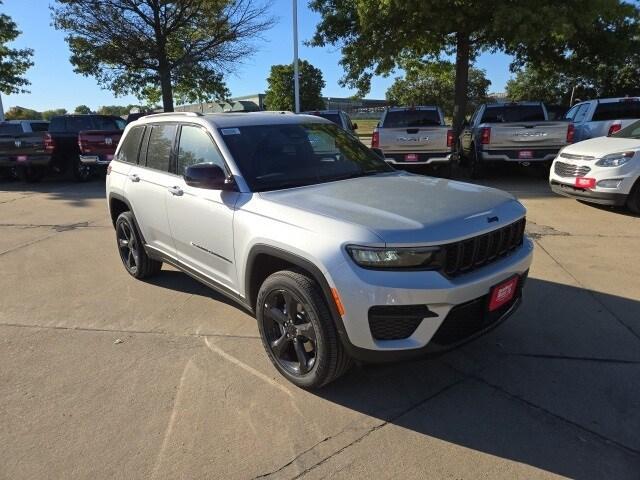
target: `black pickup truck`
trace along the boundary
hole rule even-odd
[[[97,166],[81,159],[80,138],[80,132],[87,131],[104,131],[120,133],[126,125],[125,119],[115,116],[92,114],[83,115],[65,115],[52,117],[47,138],[47,144],[52,154],[52,166],[61,173],[71,168],[74,176],[79,181],[87,181],[94,172]]]
[[[0,122],[0,177],[17,178],[32,182],[40,180],[45,174],[50,164],[52,154],[47,150],[45,139],[47,122],[37,121],[10,121],[8,122]]]

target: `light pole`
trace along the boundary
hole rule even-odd
[[[300,113],[300,105],[299,82],[298,48],[298,36],[297,13],[297,0],[292,0],[293,10],[293,31],[294,53],[294,91],[295,113]]]

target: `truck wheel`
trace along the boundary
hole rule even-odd
[[[291,382],[299,387],[309,389],[318,388],[331,382],[347,371],[352,363],[339,338],[335,325],[317,282],[304,273],[285,269],[273,274],[266,279],[259,290],[256,307],[256,315],[263,345],[272,363],[281,374]]]
[[[84,182],[88,181],[91,177],[93,172],[93,166],[82,163],[78,157],[76,157],[73,162],[73,170],[74,178],[79,182]]]
[[[26,182],[31,183],[35,183],[40,181],[44,177],[45,171],[42,167],[26,166],[21,166],[17,168],[16,173],[19,179]]]
[[[633,213],[640,216],[640,179],[636,181],[634,186],[629,194],[627,198],[626,204],[628,209]]]
[[[161,270],[162,262],[151,259],[147,255],[138,232],[131,212],[127,211],[120,214],[117,219],[115,227],[117,244],[120,257],[125,268],[129,274],[138,279],[143,279],[158,273]]]
[[[483,177],[486,172],[486,168],[478,157],[475,147],[472,147],[468,164],[469,164],[469,174],[470,178],[475,179],[479,179]]]

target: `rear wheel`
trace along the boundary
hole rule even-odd
[[[37,167],[29,165],[25,166],[21,166],[17,167],[15,172],[18,178],[23,181],[31,183],[39,182],[44,177],[45,173],[45,169],[41,167]]]
[[[469,167],[469,174],[470,178],[475,179],[479,179],[483,177],[486,173],[486,169],[478,155],[475,147],[472,145],[468,163]]]
[[[259,291],[256,308],[259,329],[264,347],[272,363],[283,376],[296,385],[303,388],[318,388],[334,380],[347,371],[351,364],[351,360],[340,341],[335,325],[319,287],[314,280],[302,272],[283,270],[273,274],[266,279]]]
[[[120,214],[116,221],[116,237],[119,254],[125,268],[129,274],[138,279],[143,279],[151,276],[159,272],[162,266],[162,262],[151,259],[147,255],[134,222],[132,213],[128,211]]]
[[[74,177],[77,181],[81,182],[85,182],[89,180],[92,176],[93,170],[92,166],[84,163],[80,161],[79,157],[75,157],[73,163],[73,171]]]
[[[626,205],[629,210],[635,214],[640,215],[640,178],[635,184],[627,198]]]

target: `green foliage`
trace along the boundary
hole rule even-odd
[[[294,90],[294,68],[292,63],[288,65],[274,65],[271,67],[270,74],[267,80],[268,86],[265,97],[264,102],[266,106],[269,110],[281,110],[294,111],[295,107]],[[325,86],[325,82],[321,71],[305,60],[299,60],[299,71],[300,105],[301,111],[323,109],[325,106],[322,97],[322,90]]]
[[[74,113],[79,114],[90,114],[91,112],[91,108],[85,105],[80,105],[75,108]]]
[[[14,106],[7,111],[5,115],[5,120],[38,120],[42,119],[42,114],[34,110],[18,106]]]
[[[7,94],[26,93],[25,87],[31,83],[24,76],[25,72],[34,64],[31,60],[33,53],[33,49],[14,49],[7,46],[7,44],[14,41],[21,33],[18,29],[16,24],[8,15],[0,14],[0,92]],[[0,0],[0,6],[3,2]]]
[[[132,109],[144,110],[145,109],[137,105],[130,105],[125,106],[117,105],[113,105],[101,106],[97,111],[98,114],[105,115],[121,116],[124,117],[130,113]]]
[[[66,109],[62,108],[57,108],[59,109],[46,110],[42,112],[42,118],[47,121],[51,120],[51,118],[55,116],[64,115],[68,113]]]
[[[418,105],[437,105],[443,108],[446,115],[452,115],[455,101],[454,97],[455,85],[455,65],[448,61],[436,61],[434,62],[414,62],[403,65],[406,73],[405,78],[397,78],[386,93],[386,98],[391,104],[399,106]],[[477,105],[486,101],[489,87],[491,83],[486,77],[484,70],[470,68],[469,73],[468,98],[467,113],[473,112]]]
[[[274,23],[267,13],[267,6],[256,6],[253,0],[185,0],[165,1],[117,0],[104,1],[88,0],[57,0],[57,6],[53,7],[54,27],[68,33],[66,38],[72,54],[70,59],[77,73],[96,77],[100,85],[113,91],[115,95],[133,94],[153,105],[162,97],[165,111],[173,111],[174,96],[178,102],[195,101],[204,102],[229,96],[222,76],[234,71],[239,61],[245,60],[256,50],[251,42]]]

